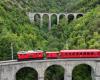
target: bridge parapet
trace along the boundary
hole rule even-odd
[[[89,59],[61,59],[45,60],[38,60],[26,61],[22,61],[18,62],[17,60],[9,62],[10,61],[6,62],[0,62],[0,80],[16,80],[16,73],[21,69],[25,67],[29,67],[32,68],[37,71],[38,75],[38,80],[44,80],[44,74],[48,67],[52,66],[53,65],[59,65],[64,68],[65,72],[64,76],[64,80],[72,80],[72,74],[73,70],[77,65],[82,64],[86,64],[90,66],[93,70],[92,74],[93,78],[93,80],[100,80],[100,58],[92,59],[93,58]]]

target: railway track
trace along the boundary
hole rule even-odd
[[[0,64],[5,63],[16,62],[18,61],[16,60],[7,60],[5,61],[0,61]]]
[[[46,59],[42,60],[44,59],[40,60],[27,60],[23,61],[13,60],[1,61],[0,60],[0,64],[11,63],[15,63],[28,62],[39,62],[52,61],[63,61],[61,60],[65,61],[63,60],[68,61],[100,61],[100,58],[74,58],[76,59],[72,58],[67,58],[69,59]]]

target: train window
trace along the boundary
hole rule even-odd
[[[70,54],[73,55],[73,53]]]
[[[87,55],[90,55],[89,51],[88,53],[87,51]]]
[[[74,53],[71,53],[71,55],[74,55]]]
[[[80,52],[80,55],[82,55],[82,52]]]
[[[67,51],[65,54],[66,55],[68,55]]]
[[[65,53],[65,55],[68,55],[68,53]]]
[[[67,54],[70,55],[70,53]]]
[[[86,52],[84,52],[84,55],[86,55]]]
[[[73,53],[70,54],[73,55]]]
[[[89,52],[89,55],[91,55],[91,52]]]
[[[68,54],[71,55],[71,53]]]
[[[95,53],[91,52],[91,56],[92,55]]]
[[[74,55],[74,53],[71,54]]]
[[[78,55],[78,53],[75,54]]]

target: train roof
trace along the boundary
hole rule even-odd
[[[48,51],[45,53],[60,53],[57,51]]]
[[[22,54],[31,53],[35,53],[39,52],[39,53],[44,51],[38,50],[35,51],[31,50],[29,51],[20,51],[16,53],[18,54]]]
[[[62,50],[59,52],[100,52],[100,50],[96,49],[85,49],[81,50]]]

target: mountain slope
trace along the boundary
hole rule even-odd
[[[14,53],[16,56],[16,52],[20,50],[38,49],[45,50],[60,50],[65,48],[66,49],[72,49],[91,48],[100,48],[100,42],[99,44],[100,38],[99,40],[100,30],[100,23],[99,25],[100,19],[100,9],[99,11],[100,5],[99,7],[100,1],[98,0],[78,0],[80,1],[72,0],[60,0],[62,1],[54,0],[13,0],[2,0],[0,3],[0,37],[1,35],[0,42],[0,51],[1,59],[6,59],[11,56],[11,49],[10,51],[11,44],[12,42],[14,49]],[[77,20],[73,21],[70,23],[66,23],[64,19],[61,19],[61,23],[58,25],[53,25],[51,31],[46,33],[44,29],[39,29],[39,26],[30,23],[28,16],[25,13],[29,11],[34,12],[84,12],[85,16]]]

